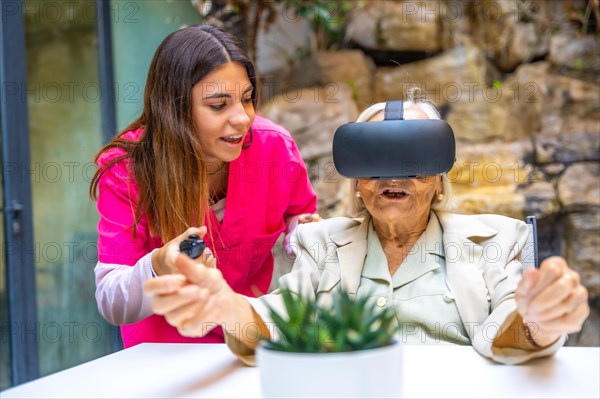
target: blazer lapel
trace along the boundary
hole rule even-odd
[[[488,298],[488,290],[481,272],[481,263],[485,261],[482,256],[482,246],[478,243],[495,235],[497,231],[473,218],[465,221],[465,216],[440,212],[436,213],[444,231],[443,235],[446,263],[446,282],[455,299],[460,316],[463,321],[471,338],[477,328],[482,326],[489,313],[489,303],[484,299]]]
[[[356,295],[360,282],[364,263],[367,251],[367,235],[370,218],[366,216],[361,223],[347,231],[336,234],[330,236],[330,239],[338,246],[337,253],[340,270],[341,286],[353,299]]]
[[[482,247],[479,245],[462,236],[454,234],[444,234],[444,245],[446,257],[446,282],[448,287],[455,297],[455,301],[460,315],[463,322],[468,328],[468,323],[479,323],[483,322],[489,313],[487,301],[482,301],[482,298],[486,298],[488,294],[486,286],[479,268],[479,264],[482,260]]]

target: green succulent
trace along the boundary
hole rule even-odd
[[[394,336],[398,331],[398,325],[394,310],[390,308],[379,309],[368,297],[354,299],[343,290],[333,295],[331,307],[318,306],[316,298],[308,298],[288,290],[283,290],[281,294],[286,311],[287,317],[281,315],[269,306],[270,315],[275,325],[281,333],[279,341],[267,340],[265,346],[270,349],[278,351],[312,353],[356,351],[386,346],[392,343]]]

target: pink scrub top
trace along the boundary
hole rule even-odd
[[[209,232],[204,239],[217,258],[217,266],[222,272],[226,280],[236,292],[253,297],[267,292],[272,276],[274,262],[272,252],[273,245],[286,227],[285,217],[316,211],[316,197],[308,178],[306,167],[290,134],[282,127],[260,116],[256,116],[252,128],[252,141],[250,147],[242,150],[240,156],[230,163],[224,218],[220,223],[211,210],[207,225]],[[105,172],[100,179],[97,206],[100,216],[98,227],[98,257],[100,262],[133,266],[142,257],[163,244],[160,238],[149,234],[147,217],[140,218],[135,239],[132,234],[134,214],[139,194],[127,159],[118,163]],[[144,342],[223,342],[222,332],[219,327],[203,338],[189,338],[181,336],[162,316],[153,315],[139,322],[121,326],[124,347],[128,347]],[[124,150],[112,149],[102,155],[98,162],[100,167],[115,156],[124,155]],[[134,141],[139,139],[143,131],[139,129],[127,133],[122,137]],[[142,281],[139,285],[130,289],[141,289]]]

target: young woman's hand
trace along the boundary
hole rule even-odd
[[[289,256],[293,256],[293,250],[290,245],[290,241],[292,233],[299,224],[303,224],[322,221],[322,219],[319,214],[315,213],[314,214],[308,213],[297,215],[291,216],[286,218],[286,224],[284,242],[283,244],[285,249]]]
[[[579,274],[568,267],[566,261],[560,257],[551,257],[543,261],[539,269],[531,269],[525,273],[516,290],[516,299],[518,311],[529,328],[532,337],[538,345],[544,346],[550,345],[563,334],[578,332],[589,314],[588,295],[587,289],[581,285]]]
[[[287,217],[285,221],[286,223],[286,230],[285,228],[286,235],[290,235],[297,226],[298,224],[302,224],[321,221],[322,219],[319,214],[315,213],[314,214],[308,213],[303,214],[295,215]]]
[[[179,273],[175,265],[175,260],[180,253],[179,248],[180,243],[186,239],[192,234],[195,234],[202,239],[208,230],[203,226],[199,228],[192,227],[188,229],[183,233],[167,243],[157,250],[152,253],[152,266],[157,276],[175,273]],[[212,258],[212,262],[215,262],[214,257],[211,257],[210,249],[206,248],[203,254],[205,260]]]
[[[303,224],[308,223],[321,221],[322,219],[318,213],[312,213],[314,214],[307,213],[305,214],[297,215],[297,223],[299,224]]]

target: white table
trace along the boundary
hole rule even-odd
[[[133,397],[142,398],[176,397],[247,398],[261,397],[258,369],[244,366],[221,344],[142,344],[2,392],[0,397],[5,398]],[[524,365],[510,366],[496,364],[483,358],[468,346],[445,345],[441,346],[404,346],[405,374],[401,376],[405,397],[445,398],[552,397],[600,398],[600,348],[567,347],[562,349],[553,357],[534,360]]]

